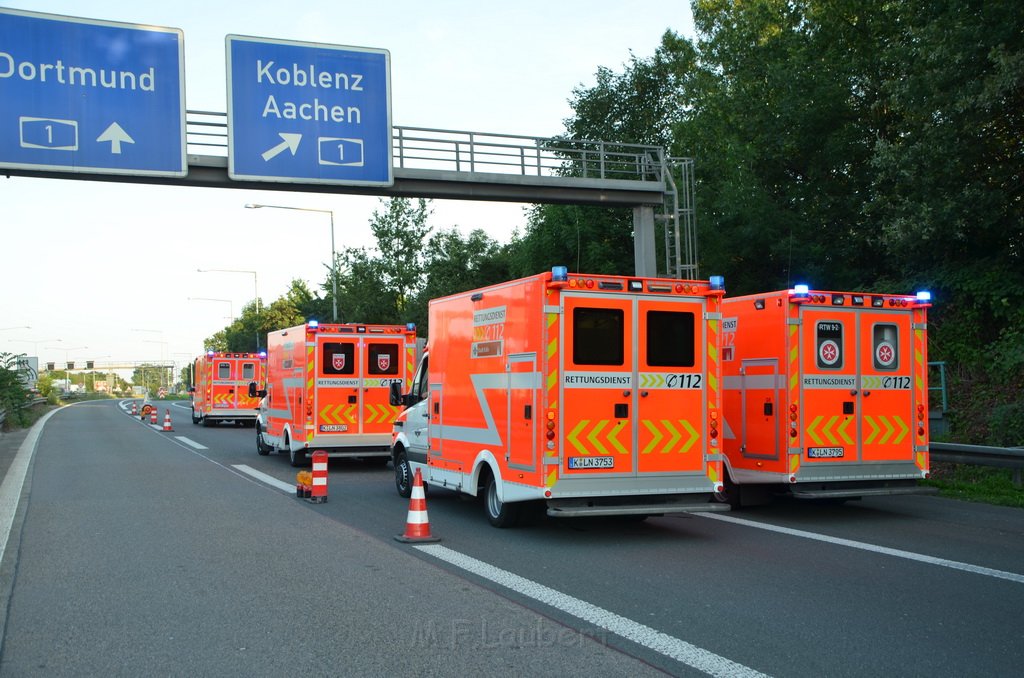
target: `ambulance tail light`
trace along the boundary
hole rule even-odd
[[[712,410],[709,415],[710,418],[709,423],[709,436],[711,439],[711,444],[716,446],[719,433],[718,428],[718,413],[716,410]]]
[[[556,447],[554,442],[556,435],[555,410],[547,410],[546,431],[545,435],[547,442],[546,446],[548,450],[552,450]]]
[[[725,285],[724,276],[714,275],[709,277],[709,281],[710,289],[714,291],[724,291]]]
[[[789,437],[795,439],[798,435],[797,427],[798,415],[798,405],[794,403],[789,406],[789,427],[790,425],[789,433]]]

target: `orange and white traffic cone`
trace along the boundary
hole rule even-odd
[[[137,404],[133,401],[132,406],[131,414],[132,416],[136,416],[138,415]]]
[[[174,430],[172,426],[171,419],[169,412],[169,409],[165,409],[165,415],[162,432],[170,432]]]
[[[406,543],[440,542],[440,538],[431,535],[424,490],[420,472],[418,468],[415,472],[408,513],[405,534],[393,537],[398,541]]]
[[[150,412],[150,425],[157,425],[158,421],[157,420],[157,411],[155,407],[151,407]]]

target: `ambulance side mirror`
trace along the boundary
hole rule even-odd
[[[249,383],[248,388],[248,398],[264,398],[267,393],[265,389],[261,390],[257,388],[257,383],[254,381]]]
[[[392,406],[408,406],[401,392],[402,384],[399,382],[392,382],[389,386],[389,404]]]

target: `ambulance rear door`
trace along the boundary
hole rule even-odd
[[[405,379],[403,368],[405,358],[404,339],[401,335],[377,336],[371,334],[360,339],[360,353],[364,358],[361,368],[363,385],[360,393],[361,423],[361,433],[390,435],[393,423],[401,408],[389,404],[389,394],[390,384],[394,382],[404,385]]]
[[[889,461],[912,462],[914,441],[912,430],[914,425],[912,319],[911,311],[880,308],[865,308],[858,316],[859,361],[860,365],[859,392],[861,420],[861,459],[872,462]]]
[[[704,435],[706,374],[705,369],[706,351],[702,350],[706,343],[703,320],[705,307],[704,299],[678,298],[640,298],[636,302],[638,308],[635,340],[638,377],[636,388],[636,443],[634,447],[638,452],[637,473],[642,474],[658,474],[699,473],[703,478],[704,450],[701,442]]]
[[[315,378],[314,401],[312,405],[315,436],[328,436],[358,434],[360,425],[360,397],[362,386],[363,349],[360,338],[354,334],[348,335],[318,333],[316,337],[314,366]]]

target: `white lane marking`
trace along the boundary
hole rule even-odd
[[[824,542],[925,563],[992,577],[1004,579],[1018,583],[1024,583],[1024,575],[916,553],[800,530],[767,524],[720,514],[704,513],[697,513],[698,516],[746,526]]]
[[[284,482],[250,467],[248,465],[240,464],[231,467],[260,481],[283,491],[291,493],[295,493],[295,486]]]
[[[631,641],[713,676],[731,676],[758,677],[766,675],[706,650],[604,609],[443,546],[434,544],[413,547],[423,552],[585,621],[610,631]]]
[[[34,424],[23,441],[0,486],[0,560],[2,562],[21,495],[28,468],[37,446],[38,440],[45,424],[58,410],[54,409],[47,413]]]
[[[186,437],[182,436],[175,436],[176,439],[190,446],[195,449],[200,450],[205,450],[209,448],[194,441]]]

